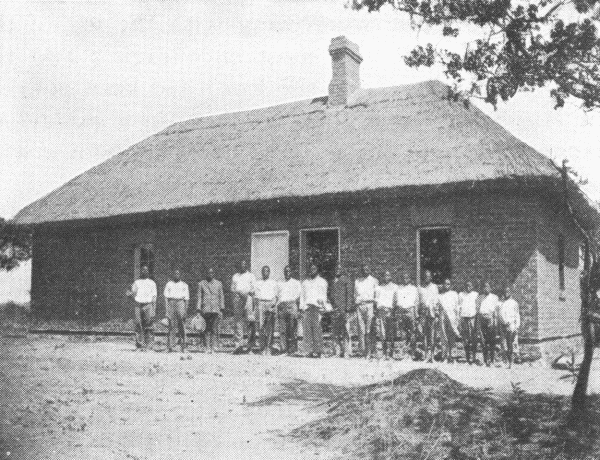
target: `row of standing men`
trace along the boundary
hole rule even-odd
[[[502,301],[493,293],[490,282],[484,283],[482,295],[475,291],[472,282],[467,282],[463,291],[457,294],[448,278],[441,286],[433,283],[430,271],[425,272],[422,286],[416,287],[405,273],[400,285],[393,283],[391,273],[386,270],[380,283],[371,273],[368,265],[362,265],[358,279],[352,281],[341,266],[337,266],[335,276],[330,284],[321,276],[316,265],[310,265],[308,278],[301,282],[293,278],[289,267],[284,268],[284,282],[272,280],[269,266],[262,267],[260,280],[250,272],[247,262],[243,261],[231,282],[234,316],[234,353],[245,353],[255,350],[269,355],[275,349],[279,353],[298,354],[298,325],[302,328],[303,354],[309,357],[320,357],[323,351],[322,315],[329,313],[331,320],[331,333],[336,354],[349,357],[353,354],[351,336],[353,323],[358,331],[358,354],[371,358],[376,356],[378,338],[382,343],[383,358],[393,358],[396,338],[401,335],[411,356],[415,359],[421,356],[431,363],[437,348],[441,350],[441,359],[454,362],[456,339],[462,339],[466,361],[470,364],[477,362],[477,350],[480,343],[486,366],[494,362],[497,337],[499,336],[506,363],[512,364],[514,347],[520,324],[519,306],[512,296],[510,287],[504,288]],[[223,284],[214,277],[214,270],[209,268],[206,278],[198,284],[197,316],[192,320],[201,319],[205,330],[208,352],[212,351],[218,341],[218,325],[224,310]],[[185,322],[189,300],[189,289],[176,270],[164,290],[166,305],[166,322],[169,329],[167,345],[171,350],[175,329],[179,333],[181,346],[185,347]],[[147,344],[156,302],[156,284],[149,278],[147,268],[143,266],[141,279],[135,281],[129,294],[136,300],[135,314],[137,335],[136,344],[142,348]],[[275,329],[279,331],[279,344],[275,343]]]

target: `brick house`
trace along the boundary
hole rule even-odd
[[[255,110],[204,117],[176,123],[89,170],[18,213],[16,221],[34,225],[32,300],[36,314],[66,319],[89,314],[97,319],[131,317],[131,308],[124,294],[142,264],[149,264],[161,291],[174,267],[180,268],[195,297],[195,285],[209,266],[214,268],[227,287],[239,260],[247,258],[256,274],[267,263],[276,278],[288,262],[301,278],[310,259],[318,261],[327,276],[338,261],[351,269],[367,261],[378,276],[388,268],[397,276],[406,271],[418,279],[425,269],[432,269],[437,282],[450,275],[459,289],[469,279],[479,286],[487,278],[498,288],[512,282],[522,310],[524,339],[535,343],[577,334],[579,310],[578,284],[582,239],[574,218],[565,205],[566,194],[577,214],[577,223],[587,229],[597,228],[598,212],[571,181],[565,192],[559,169],[547,158],[510,134],[475,107],[448,97],[448,87],[435,81],[386,88],[360,89],[359,68],[362,60],[357,46],[344,37],[336,37],[330,44],[333,72],[328,95]]]

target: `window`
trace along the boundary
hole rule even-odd
[[[565,242],[564,235],[560,234],[558,238],[557,248],[558,250],[558,266],[559,284],[559,288],[561,291],[565,289],[565,271],[564,273],[565,265]]]
[[[155,259],[154,252],[154,246],[151,244],[143,244],[135,247],[134,264],[134,275],[136,279],[140,277],[141,268],[144,266],[148,267],[150,275],[150,278],[154,278]]]
[[[452,270],[451,265],[451,232],[449,228],[438,228],[429,228],[419,229],[417,236],[418,258],[418,272],[419,282],[423,279],[425,271],[431,271],[433,282],[437,284],[442,284],[445,279],[451,277]]]

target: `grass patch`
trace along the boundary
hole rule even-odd
[[[591,396],[588,420],[582,420],[578,427],[568,426],[565,422],[569,405],[569,397],[541,394],[527,394],[516,385],[510,394],[496,394],[464,385],[433,369],[418,369],[399,376],[390,381],[359,387],[348,387],[293,381],[281,386],[274,394],[250,404],[261,405],[274,403],[307,402],[327,409],[324,417],[293,430],[288,435],[299,442],[337,452],[340,459],[413,459],[476,460],[480,459],[501,460],[537,460],[600,459],[600,402],[597,396]]]

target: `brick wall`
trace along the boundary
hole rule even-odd
[[[416,277],[416,236],[418,228],[441,225],[451,228],[453,274],[455,285],[461,289],[466,280],[473,280],[478,290],[484,280],[490,279],[497,290],[507,282],[515,283],[515,296],[521,305],[525,337],[538,337],[538,284],[545,286],[536,276],[541,254],[548,254],[548,249],[537,249],[545,237],[538,236],[544,222],[538,198],[494,193],[478,193],[425,198],[386,200],[364,199],[328,204],[306,199],[303,205],[261,212],[256,215],[249,211],[227,214],[198,215],[184,220],[73,230],[58,233],[40,229],[35,234],[33,268],[32,297],[37,314],[72,318],[78,307],[77,296],[97,294],[96,306],[87,307],[96,311],[99,318],[131,317],[131,308],[124,294],[132,281],[134,272],[134,249],[137,244],[152,243],[155,249],[155,276],[160,292],[174,267],[180,268],[184,279],[190,282],[194,303],[197,282],[209,266],[213,266],[226,289],[240,259],[250,259],[251,232],[287,229],[290,233],[290,264],[297,275],[299,266],[299,229],[315,227],[340,227],[341,263],[353,269],[367,261],[377,276],[389,268],[396,277],[405,271]],[[571,284],[574,276],[570,270],[565,273]],[[225,303],[231,308],[228,296]],[[546,325],[547,315],[542,317]],[[159,313],[163,308],[161,299]]]
[[[579,262],[579,248],[582,242],[581,238],[572,222],[566,218],[559,203],[547,201],[542,204],[543,211],[540,216],[538,251],[538,275],[539,281],[538,294],[539,316],[539,337],[543,339],[568,335],[579,333],[580,296],[579,277],[582,267]],[[565,282],[564,291],[559,288],[559,234],[564,237],[564,274]]]

